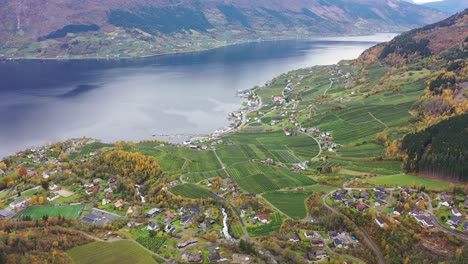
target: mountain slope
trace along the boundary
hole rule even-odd
[[[0,9],[0,53],[8,57],[21,56],[40,57],[71,56],[96,56],[103,57],[118,54],[124,56],[139,56],[149,54],[203,49],[235,42],[261,38],[268,39],[306,37],[325,35],[361,34],[385,31],[401,31],[434,22],[444,17],[444,13],[398,0],[267,0],[252,1],[242,0],[106,0],[99,1],[83,0],[21,0],[7,0],[2,3],[5,8]]]
[[[450,13],[454,13],[459,12],[463,10],[468,7],[468,3],[467,1],[459,0],[444,0],[444,1],[428,3],[423,4],[424,6],[436,9],[445,12]]]

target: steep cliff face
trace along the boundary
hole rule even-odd
[[[239,0],[100,0],[5,0],[0,11],[0,53],[9,56],[53,56],[59,54],[66,54],[70,47],[80,44],[73,52],[80,54],[112,53],[112,51],[103,51],[101,46],[116,44],[114,38],[122,38],[122,41],[141,40],[154,47],[151,52],[168,51],[161,43],[162,39],[176,46],[185,47],[210,42],[232,42],[232,39],[285,38],[296,36],[351,34],[406,30],[442,19],[446,14],[431,9],[396,0],[262,0],[257,1]],[[69,32],[72,36],[81,35],[80,39],[70,37]],[[52,39],[46,43],[38,43]],[[186,38],[195,42],[190,43]]]

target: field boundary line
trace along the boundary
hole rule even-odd
[[[383,125],[387,128],[389,127],[383,122],[379,119],[374,116],[371,112],[369,112],[367,113],[377,121]]]

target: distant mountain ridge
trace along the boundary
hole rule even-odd
[[[5,0],[2,4],[5,8],[0,9],[0,56],[16,57],[96,56],[101,57],[118,55],[125,56],[140,56],[149,54],[204,49],[246,40],[287,38],[332,35],[362,34],[386,31],[401,31],[434,22],[446,17],[444,13],[398,0],[260,0],[256,1],[238,0],[103,0],[99,1],[85,0]]]
[[[445,12],[450,13],[454,13],[462,11],[467,8],[468,8],[468,1],[458,0],[443,0],[445,1],[432,2],[423,4],[424,6],[436,9]]]

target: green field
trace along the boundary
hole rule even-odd
[[[447,190],[449,186],[449,183],[422,177],[415,176],[403,174],[399,175],[385,176],[367,179],[363,180],[363,182],[377,185],[388,186],[392,186],[411,187],[415,185],[417,187],[425,186],[426,189],[439,191],[443,190]]]
[[[118,241],[114,242],[95,242],[85,245],[76,247],[68,251],[67,254],[72,258],[74,263],[79,264],[92,264],[96,263],[105,264],[113,264],[117,263],[122,264],[148,264],[157,263],[149,253],[136,244],[130,241]]]
[[[225,138],[228,139],[235,143],[235,146],[224,147],[219,150],[219,154],[224,163],[228,165],[238,162],[254,160],[263,160],[269,158],[288,164],[294,163],[298,163],[316,156],[319,150],[317,143],[312,138],[302,135],[286,137],[283,132],[276,132],[274,133],[264,133],[253,135],[246,133],[239,133],[230,135]]]
[[[80,211],[83,209],[84,205],[66,205],[64,206],[35,206],[29,207],[26,211],[22,213],[21,218],[26,216],[30,216],[34,220],[42,219],[42,217],[46,215],[50,217],[57,217],[60,215],[67,219],[76,219],[79,215]]]
[[[219,177],[223,178],[227,178],[228,177],[225,170],[221,169],[221,170],[212,171],[202,172],[191,172],[183,175],[185,180],[192,183],[197,183],[204,180],[211,178]]]
[[[265,236],[273,232],[275,232],[279,231],[283,222],[281,215],[277,212],[270,214],[269,220],[270,222],[271,223],[265,224],[258,223],[257,226],[249,227],[247,227],[247,230],[250,235],[254,237],[257,236]]]
[[[275,207],[281,211],[285,214],[294,219],[301,219],[307,217],[307,209],[305,205],[305,200],[313,193],[311,192],[291,191],[287,192],[279,191],[270,192],[263,194],[263,197]]]
[[[206,199],[210,198],[213,199],[217,199],[216,195],[201,187],[197,186],[193,184],[180,184],[170,189],[171,192],[175,195],[180,195],[180,196],[192,199]]]
[[[289,170],[254,162],[237,164],[228,168],[228,171],[231,176],[239,185],[243,189],[248,192],[257,193],[261,193],[278,190],[290,187],[297,187],[311,185],[316,183],[314,180],[306,176],[292,172]]]

